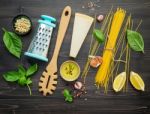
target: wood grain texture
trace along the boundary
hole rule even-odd
[[[41,93],[38,92],[38,85],[39,79],[43,71],[46,67],[47,63],[42,62],[31,59],[26,57],[22,55],[21,60],[16,59],[10,54],[8,52],[4,46],[2,39],[3,33],[1,29],[0,34],[0,73],[0,114],[59,114],[101,114],[121,114],[150,114],[150,72],[149,68],[150,62],[150,41],[149,37],[150,29],[150,4],[149,0],[99,0],[100,2],[96,5],[101,6],[92,10],[88,8],[82,8],[83,4],[85,7],[90,0],[88,0],[0,0],[0,27],[3,27],[9,30],[13,30],[12,29],[11,21],[15,15],[19,14],[18,7],[23,7],[24,9],[23,13],[31,17],[33,23],[33,27],[32,32],[28,35],[22,38],[23,44],[23,53],[27,50],[30,43],[36,27],[38,23],[37,22],[41,14],[51,15],[57,19],[57,26],[53,34],[50,47],[48,56],[50,61],[54,49],[60,17],[62,11],[65,6],[70,5],[72,8],[72,15],[70,23],[62,46],[60,52],[58,62],[58,69],[63,61],[70,59],[69,55],[71,39],[74,17],[74,13],[77,12],[84,13],[94,17],[94,11],[95,11],[98,14],[106,14],[113,4],[115,8],[119,6],[125,8],[128,13],[132,13],[136,25],[143,18],[143,22],[141,27],[139,30],[144,37],[145,45],[145,54],[138,54],[132,51],[131,62],[132,70],[141,74],[144,81],[146,85],[146,91],[142,93],[136,91],[129,83],[128,87],[128,91],[125,93],[119,93],[117,94],[112,91],[112,86],[109,87],[109,90],[107,95],[97,90],[94,85],[94,77],[97,70],[91,69],[86,80],[87,84],[87,94],[79,99],[77,99],[71,104],[65,103],[61,91],[68,86],[59,76],[57,88],[55,92],[52,96],[43,97]],[[14,84],[5,82],[1,75],[6,71],[16,69],[19,64],[24,64],[26,67],[35,62],[39,63],[39,70],[33,77],[33,83],[32,88],[33,92],[33,96],[29,96],[28,89],[20,87]],[[80,65],[82,70],[86,60],[90,43],[91,36],[90,31],[80,51],[76,60]],[[99,50],[99,54],[101,54],[102,48]],[[91,0],[92,2],[97,0]]]

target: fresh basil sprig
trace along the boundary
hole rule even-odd
[[[94,28],[93,34],[96,39],[99,43],[103,43],[105,41],[105,37],[102,31],[103,30],[95,29]]]
[[[18,58],[20,58],[22,49],[22,42],[20,38],[19,39],[19,35],[18,37],[15,33],[7,31],[7,30],[3,28],[1,29],[5,32],[3,36],[3,41],[5,45],[9,52]]]
[[[31,96],[32,94],[32,93],[29,85],[32,84],[32,81],[30,77],[32,75],[36,72],[38,68],[37,64],[33,64],[35,65],[29,67],[27,70],[21,65],[18,67],[18,71],[10,71],[3,74],[4,79],[9,82],[16,82],[21,86],[27,86],[29,90]]]
[[[64,95],[66,103],[67,102],[71,102],[69,103],[73,102],[73,97],[68,89],[64,89],[63,91],[63,95]]]
[[[133,50],[138,52],[141,51],[144,53],[144,42],[141,34],[135,31],[129,30],[127,30],[127,37],[130,48],[133,49]]]

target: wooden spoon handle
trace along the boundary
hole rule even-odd
[[[68,25],[70,20],[71,14],[71,7],[70,6],[66,6],[63,11],[62,14],[59,27],[58,32],[57,39],[54,52],[53,57],[54,58],[57,60],[61,45],[62,45],[62,42],[64,38],[65,34],[67,30]]]

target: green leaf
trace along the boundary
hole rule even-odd
[[[105,37],[102,31],[103,30],[94,29],[93,34],[95,38],[96,38],[99,43],[103,43],[105,41]]]
[[[38,67],[37,64],[33,64],[35,65],[29,67],[26,73],[26,75],[27,77],[33,74],[37,71]]]
[[[29,85],[33,82],[32,81],[29,77],[26,81],[26,84]]]
[[[144,54],[144,42],[141,34],[135,31],[129,30],[127,30],[127,37],[130,48],[134,50],[135,51],[139,51],[137,52],[142,51]]]
[[[73,98],[70,94],[70,96],[67,96],[65,99],[65,101],[69,102],[73,102]]]
[[[26,74],[28,74],[28,76],[32,74],[36,71],[37,71],[37,64],[36,64],[32,66],[28,69],[28,73],[27,73],[25,68],[21,65],[19,65],[18,70],[18,72],[14,71],[6,72],[8,73],[3,74],[4,79],[7,81],[11,82],[15,82],[16,81],[18,85],[25,86],[27,86],[29,90],[31,96],[32,94],[32,93],[31,89],[29,85],[33,83],[32,82],[31,78],[28,78]]]
[[[64,89],[63,92],[63,96],[65,97],[65,101],[70,102],[74,101],[73,100],[73,98],[68,89]]]
[[[5,33],[4,32],[3,41],[4,43],[9,52],[18,58],[20,58],[22,48],[22,44],[21,40],[15,33],[7,31],[8,30],[3,29]]]
[[[9,71],[11,72],[8,72],[4,74],[3,75],[3,76],[6,81],[13,82],[17,81],[19,79],[20,75],[18,72],[14,71]]]
[[[64,97],[70,96],[70,93],[68,89],[64,89],[63,92]]]
[[[19,73],[23,76],[27,75],[26,74],[26,71],[24,67],[21,65],[19,65],[18,70]]]
[[[22,86],[26,85],[27,80],[25,76],[21,76],[18,81],[18,84]]]

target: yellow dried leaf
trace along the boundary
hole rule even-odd
[[[133,86],[135,89],[144,91],[145,87],[144,81],[142,79],[140,75],[132,71],[130,73],[130,81]]]
[[[124,87],[126,80],[126,72],[123,72],[118,75],[116,77],[113,83],[113,88],[115,92],[117,92],[122,91],[120,90]]]

